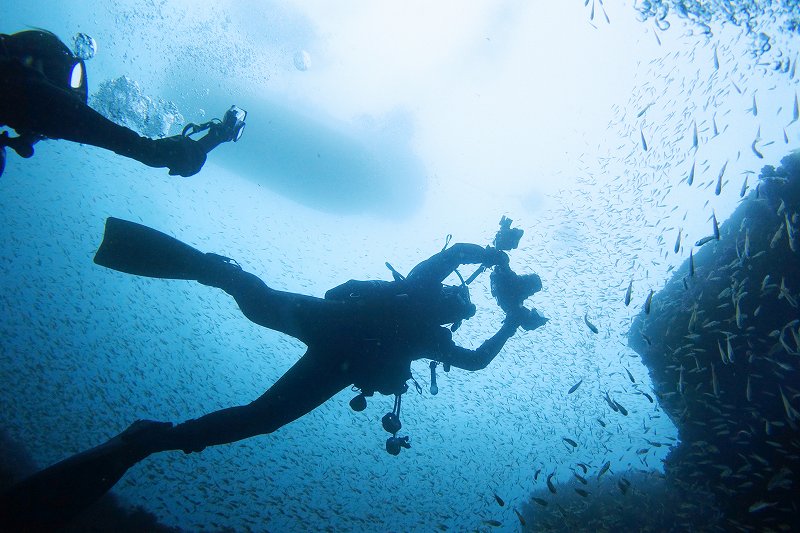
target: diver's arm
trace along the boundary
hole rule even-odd
[[[87,105],[73,94],[53,85],[41,74],[12,61],[3,63],[3,75],[9,74],[0,84],[0,92],[4,100],[0,120],[20,133],[36,134],[55,139],[62,139],[91,145],[110,150],[156,168],[168,167],[174,175],[190,176],[199,171],[206,159],[205,151],[193,140],[180,136],[157,139],[142,137],[132,130],[111,121]]]
[[[458,243],[436,254],[414,267],[407,277],[407,281],[413,284],[419,284],[440,283],[459,266],[465,264],[482,264],[488,266],[508,263],[508,256],[503,252],[490,247],[485,248],[476,244]]]
[[[451,347],[437,359],[443,363],[469,371],[475,371],[484,369],[499,353],[505,344],[507,340],[513,336],[517,328],[517,324],[508,319],[495,335],[483,342],[481,346],[474,350],[468,349],[457,345],[451,341]]]

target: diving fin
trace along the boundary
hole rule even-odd
[[[168,235],[143,225],[109,216],[106,222],[103,240],[94,258],[96,264],[121,272],[154,278],[195,280],[202,277],[207,267],[206,254]]]

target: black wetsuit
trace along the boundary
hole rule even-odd
[[[257,324],[285,333],[300,340],[308,346],[306,353],[262,396],[248,405],[221,410],[176,426],[157,448],[196,451],[208,446],[227,443],[271,432],[308,413],[345,388],[354,385],[369,395],[373,392],[388,394],[402,393],[409,378],[411,361],[425,357],[466,370],[478,370],[486,367],[516,330],[516,324],[508,323],[474,351],[456,345],[448,328],[440,326],[446,318],[435,316],[443,280],[460,264],[482,264],[493,260],[492,253],[474,244],[457,244],[417,265],[403,283],[402,293],[389,298],[346,301],[324,299],[274,290],[253,274],[236,269],[207,283],[221,288],[233,296],[246,317]]]
[[[111,121],[90,107],[75,94],[52,83],[44,74],[33,68],[28,67],[9,53],[4,41],[12,36],[0,34],[0,126],[12,127],[19,134],[67,140],[97,146],[157,168],[169,167],[172,173],[187,176],[197,173],[205,163],[206,153],[198,143],[182,136],[177,136],[160,139],[150,139]]]

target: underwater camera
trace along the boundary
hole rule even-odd
[[[230,141],[237,142],[241,137],[243,133],[245,125],[245,120],[247,115],[246,111],[234,105],[232,105],[230,109],[226,111],[220,126],[223,136],[226,136]]]
[[[225,113],[222,120],[216,119],[200,124],[190,123],[185,126],[181,134],[185,137],[190,137],[195,134],[208,130],[208,133],[203,137],[197,140],[205,152],[208,153],[219,145],[225,142],[237,142],[243,134],[247,112],[233,104]]]
[[[517,228],[511,228],[512,220],[505,216],[502,216],[500,223],[500,230],[497,231],[494,241],[494,246],[499,250],[509,251],[517,248],[520,240],[524,233],[524,230]]]

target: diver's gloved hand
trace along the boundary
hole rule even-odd
[[[485,253],[485,257],[483,265],[488,266],[509,266],[509,258],[507,254],[503,251],[498,249],[491,246],[486,246]]]
[[[520,327],[527,331],[531,331],[546,324],[548,319],[538,313],[538,312],[535,308],[530,309],[521,306],[506,314],[502,328],[511,327],[515,328]]]
[[[150,166],[169,168],[169,174],[174,176],[179,175],[185,177],[191,176],[199,172],[203,166],[206,160],[206,153],[198,142],[182,135],[176,135],[174,136],[158,139],[153,141],[160,156],[157,164],[151,164]]]

